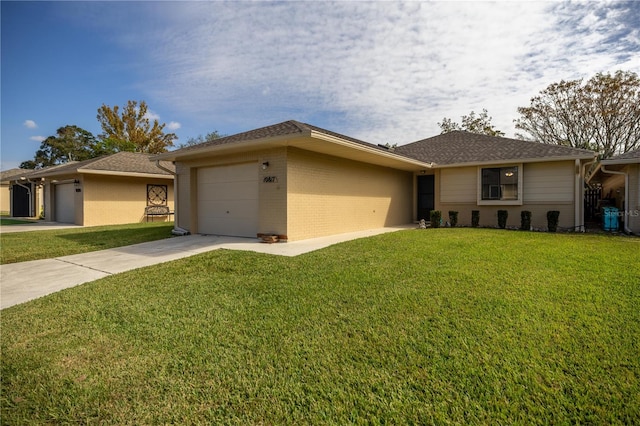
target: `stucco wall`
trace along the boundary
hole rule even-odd
[[[560,162],[532,163],[523,164],[522,169],[523,176],[522,205],[477,205],[478,166],[449,169],[443,169],[436,173],[436,209],[441,210],[443,221],[448,221],[448,210],[459,211],[458,224],[464,226],[471,226],[471,210],[480,210],[480,226],[497,227],[497,210],[505,210],[509,212],[507,223],[507,227],[519,227],[521,211],[527,210],[532,212],[532,227],[545,230],[547,226],[546,212],[550,210],[560,210],[559,227],[572,228],[578,224],[574,224],[575,206],[574,202],[575,170],[574,161],[562,161]]]
[[[91,226],[113,224],[121,224],[142,222],[146,220],[144,210],[147,205],[147,184],[166,185],[168,190],[168,205],[170,210],[174,211],[173,179],[167,179],[95,175],[84,174],[81,183],[84,201],[83,206],[83,226]],[[174,220],[171,218],[153,217],[153,221]]]
[[[10,195],[9,184],[3,182],[0,186],[0,212],[7,213],[7,215],[10,211]]]
[[[296,240],[355,231],[409,223],[412,219],[413,194],[411,173],[290,148],[287,157],[287,185],[288,193],[287,202],[288,234],[289,240]]]

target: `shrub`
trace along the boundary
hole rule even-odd
[[[455,227],[457,225],[458,219],[458,212],[456,211],[450,211],[448,212],[450,221],[451,227]]]
[[[558,211],[548,211],[547,214],[547,218],[548,228],[549,232],[556,232],[557,230],[558,221],[560,212]]]
[[[441,219],[441,211],[436,210],[432,210],[431,209],[430,214],[431,227],[436,228],[440,227]]]
[[[530,230],[531,228],[531,220],[532,212],[530,211],[522,211],[521,214],[521,225],[520,229],[523,230]]]
[[[479,222],[480,212],[479,210],[472,210],[472,217],[471,219],[472,227],[477,227],[479,226]]]
[[[497,214],[498,216],[498,224],[499,228],[504,229],[505,229],[508,215],[508,211],[506,210],[498,210]]]

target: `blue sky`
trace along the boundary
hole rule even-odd
[[[589,78],[598,72],[612,72],[619,69],[640,73],[640,2],[605,1],[599,2],[148,2],[1,2],[1,167],[3,171],[33,157],[41,141],[64,125],[77,125],[97,135],[102,132],[95,116],[100,105],[124,105],[129,100],[146,100],[153,115],[179,136],[178,142],[215,130],[228,135],[292,118],[375,143],[396,143],[400,145],[440,133],[437,123],[446,117],[459,121],[461,116],[487,107],[495,125],[512,137],[518,106],[529,106],[530,99],[550,84],[564,79]]]

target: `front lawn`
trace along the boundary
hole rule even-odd
[[[640,239],[597,235],[553,234],[477,229],[432,229],[403,231],[345,243],[294,258],[220,250],[169,263],[116,275],[2,311],[2,423],[128,424],[640,424]]]
[[[0,218],[0,226],[7,226],[23,224],[29,224],[34,222],[35,221],[21,220],[4,218]]]
[[[129,245],[171,237],[172,222],[158,222],[154,223],[145,223],[52,230],[11,233],[5,233],[0,236],[1,247],[0,254],[0,263],[5,264],[57,257]]]

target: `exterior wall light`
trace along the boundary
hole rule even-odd
[[[263,170],[266,170],[269,166],[269,162],[267,161],[265,162],[263,162],[261,166]]]

